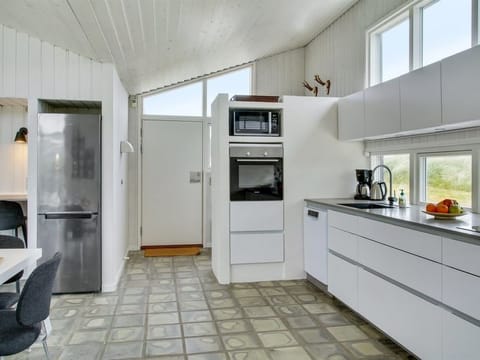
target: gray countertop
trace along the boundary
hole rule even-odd
[[[470,227],[473,225],[480,225],[480,214],[469,213],[454,219],[439,220],[430,215],[423,213],[424,208],[416,205],[410,205],[406,208],[400,208],[397,206],[393,208],[377,209],[358,209],[341,205],[338,203],[380,203],[376,201],[370,201],[354,200],[350,198],[339,198],[335,199],[305,199],[308,205],[317,208],[325,208],[384,222],[438,235],[475,243],[480,245],[480,233],[461,229],[457,227]]]

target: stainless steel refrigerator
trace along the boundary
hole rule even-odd
[[[56,278],[53,291],[57,293],[95,292],[101,291],[102,251],[101,253],[101,115],[59,114],[45,113],[38,115],[38,139],[37,222],[37,245],[42,248],[42,257],[39,262],[47,261],[57,250],[61,252],[63,256]]]

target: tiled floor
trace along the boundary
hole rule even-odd
[[[141,251],[131,254],[118,291],[114,293],[54,296],[52,303],[51,316],[53,331],[48,340],[53,359],[124,359],[205,360],[283,360],[324,359],[332,360],[355,359],[409,359],[408,354],[375,330],[346,308],[305,281],[288,281],[255,283],[224,286],[218,284],[211,271],[210,257],[206,252],[196,257],[154,258],[143,258]],[[29,352],[24,352],[6,359],[43,359],[43,350],[37,345]]]

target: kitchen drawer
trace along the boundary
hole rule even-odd
[[[230,256],[231,264],[265,263],[276,262],[284,262],[284,236],[283,232],[266,232],[264,233],[230,233]]]
[[[328,291],[335,296],[352,309],[357,310],[358,306],[358,267],[330,253],[328,256]]]
[[[442,359],[442,313],[443,309],[383,279],[363,269],[359,269],[359,283],[358,287],[359,293],[358,301],[359,307],[358,312],[363,316],[414,354],[425,360],[435,360]],[[454,357],[448,359],[461,359]]]
[[[468,272],[475,275],[480,276],[480,245],[472,244],[446,238],[442,238],[443,250],[443,264]]]
[[[443,267],[443,303],[480,321],[480,277],[469,274],[444,266]]]
[[[443,359],[447,360],[451,359],[472,360],[478,360],[480,352],[480,327],[477,326],[445,310],[444,309],[443,316]]]
[[[358,243],[358,262],[363,265],[381,274],[436,300],[441,301],[442,265],[434,262],[372,241],[364,238],[359,238]]]
[[[238,201],[230,203],[230,232],[241,231],[283,231],[284,221],[283,201]]]
[[[328,225],[346,231],[354,233],[358,230],[357,223],[359,218],[360,217],[329,210],[328,213]]]
[[[362,236],[393,247],[434,261],[441,262],[442,256],[442,241],[440,236],[430,234],[393,225],[381,222],[363,218],[359,218],[358,231],[357,233]]]
[[[328,248],[338,253],[355,261],[357,261],[358,255],[358,241],[359,237],[353,234],[338,229],[334,227],[328,226]]]

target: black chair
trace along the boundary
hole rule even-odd
[[[21,227],[25,241],[25,244],[28,244],[27,239],[27,230],[25,218],[23,211],[21,207],[17,202],[7,201],[0,201],[0,230],[15,230],[15,236],[18,237],[18,228]]]
[[[12,307],[18,300],[20,293],[20,280],[23,275],[23,271],[20,271],[5,282],[3,284],[15,282],[16,284],[16,293],[10,292],[0,292],[0,310]],[[0,235],[0,248],[24,248],[25,246],[23,240],[19,238],[11,236],[5,235]]]
[[[0,310],[0,356],[12,355],[28,349],[38,338],[43,331],[45,336],[42,340],[43,346],[47,359],[50,359],[46,339],[46,330],[44,321],[49,315],[51,298],[54,281],[61,258],[61,254],[57,252],[51,259],[40,265],[34,270],[27,280],[21,293],[16,309]]]

